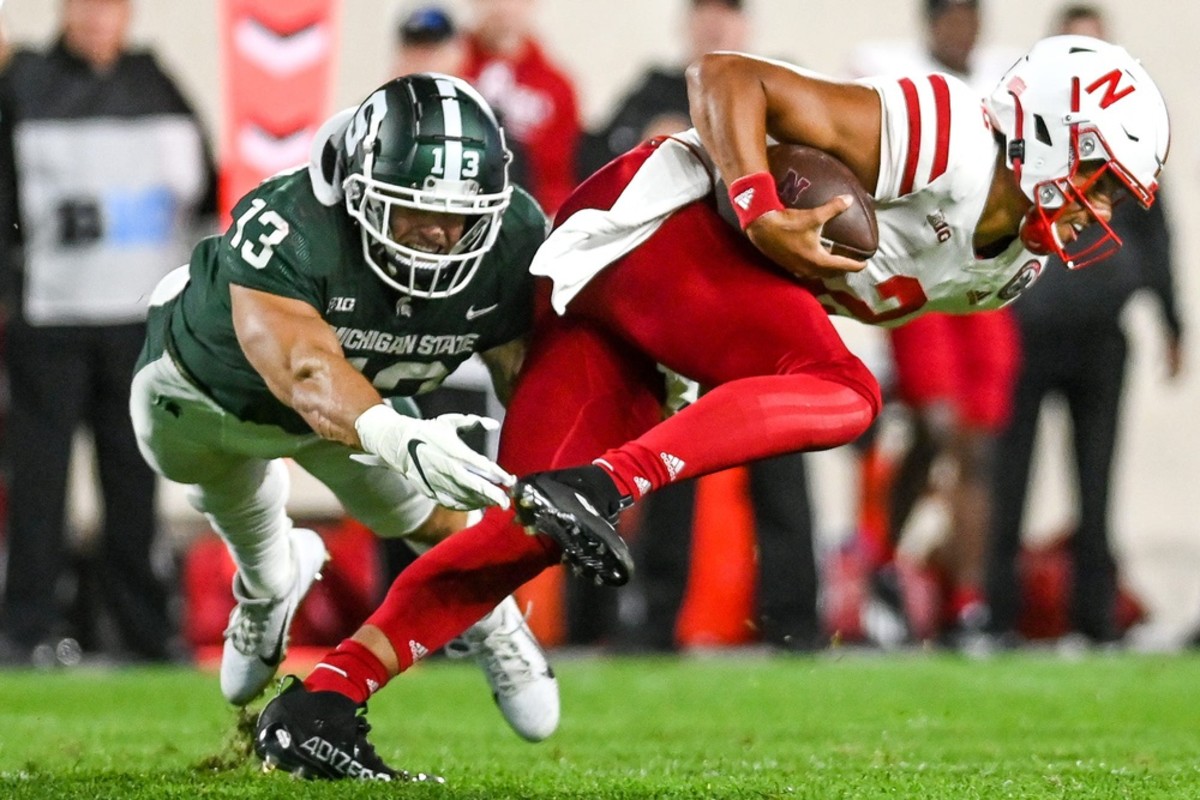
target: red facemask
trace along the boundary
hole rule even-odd
[[[1121,238],[1100,215],[1088,198],[1100,184],[1105,183],[1112,207],[1129,195],[1136,197],[1142,206],[1148,208],[1153,202],[1157,184],[1144,189],[1114,160],[1107,158],[1094,171],[1084,175],[1080,167],[1097,164],[1097,149],[1105,156],[1112,152],[1100,131],[1094,127],[1075,125],[1070,130],[1070,151],[1073,156],[1069,175],[1037,184],[1034,190],[1035,200],[1022,222],[1019,236],[1027,249],[1037,255],[1057,255],[1071,270],[1090,265],[1109,257],[1123,246]],[[1097,223],[1100,227],[1098,235],[1079,238],[1065,244],[1058,233],[1057,224],[1074,204],[1085,210],[1090,218],[1089,227]],[[1044,193],[1052,200],[1061,198],[1061,203],[1051,208],[1045,208],[1041,199]],[[1013,165],[1019,181],[1021,166],[1020,159],[1014,159]],[[1078,110],[1078,84],[1076,80],[1073,110]]]
[[[1052,186],[1056,194],[1061,193],[1063,200],[1059,206],[1047,209],[1038,201],[1028,210],[1022,223],[1020,234],[1023,244],[1032,252],[1039,255],[1056,255],[1071,269],[1089,266],[1110,256],[1122,247],[1122,239],[1095,209],[1088,197],[1094,187],[1108,175],[1119,178],[1119,173],[1110,162],[1103,163],[1095,172],[1085,178],[1078,178],[1080,162],[1076,161],[1068,177],[1046,182],[1037,186],[1034,193],[1040,197],[1046,186]],[[1098,235],[1079,238],[1064,244],[1058,233],[1058,223],[1073,204],[1085,210],[1090,218],[1089,226],[1098,225],[1100,230]],[[1126,194],[1121,192],[1111,200],[1114,207]]]

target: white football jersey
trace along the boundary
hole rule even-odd
[[[936,73],[918,77],[878,78],[863,81],[879,92],[883,111],[880,173],[875,195],[880,248],[863,271],[822,281],[816,289],[830,311],[872,324],[895,325],[927,311],[958,313],[1001,307],[1011,301],[1039,275],[1046,259],[1028,252],[1017,238],[1005,251],[992,258],[976,258],[972,235],[985,205],[997,160],[997,146],[977,93],[950,75]]]
[[[981,98],[956,77],[936,73],[913,77],[868,79],[862,82],[878,91],[882,103],[881,162],[875,195],[879,250],[862,271],[821,281],[806,281],[829,311],[875,325],[897,325],[927,311],[959,313],[997,308],[1011,301],[1040,274],[1046,260],[1025,250],[1018,237],[1004,252],[993,258],[976,258],[972,234],[985,205],[999,151],[983,110]],[[553,279],[552,303],[559,314],[593,276],[650,237],[672,211],[714,192],[723,216],[733,227],[737,225],[719,177],[694,128],[667,139],[648,157],[610,208],[578,210],[551,233],[534,258],[530,272]],[[774,62],[803,74],[815,74],[783,62]]]

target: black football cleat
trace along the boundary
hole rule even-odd
[[[633,560],[627,545],[615,529],[617,513],[632,503],[631,498],[622,496],[601,468],[590,466],[536,473],[519,480],[513,490],[517,518],[523,526],[550,537],[561,546],[564,561],[571,565],[575,574],[592,579],[599,585],[621,586],[628,582],[634,570]]]
[[[377,754],[367,738],[370,727],[354,701],[336,692],[310,692],[296,676],[288,676],[282,680],[280,693],[264,707],[257,720],[254,739],[254,751],[262,759],[264,772],[281,769],[298,777],[336,780],[348,778],[361,780],[445,782],[442,778],[390,768]]]

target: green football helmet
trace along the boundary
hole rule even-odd
[[[360,226],[364,259],[385,283],[413,297],[436,298],[451,296],[468,285],[483,257],[495,243],[512,191],[507,174],[510,157],[502,131],[486,101],[467,83],[457,78],[432,72],[400,77],[379,88],[360,105],[347,126],[340,145],[346,210]],[[433,253],[402,244],[393,238],[392,216],[416,211],[464,215],[465,221],[462,237],[447,253]]]

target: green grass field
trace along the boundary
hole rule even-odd
[[[278,773],[263,776],[238,735],[236,714],[221,701],[215,676],[182,669],[120,671],[0,672],[0,798],[349,798],[397,796],[451,798],[918,798],[1200,798],[1200,658],[1098,657],[1071,662],[1048,655],[1015,655],[977,664],[948,656],[855,656],[808,658],[558,659],[565,715],[559,732],[544,744],[528,745],[510,733],[489,700],[482,679],[471,666],[435,661],[400,679],[371,702],[372,741],[395,766],[443,774],[445,786],[306,783]]]

